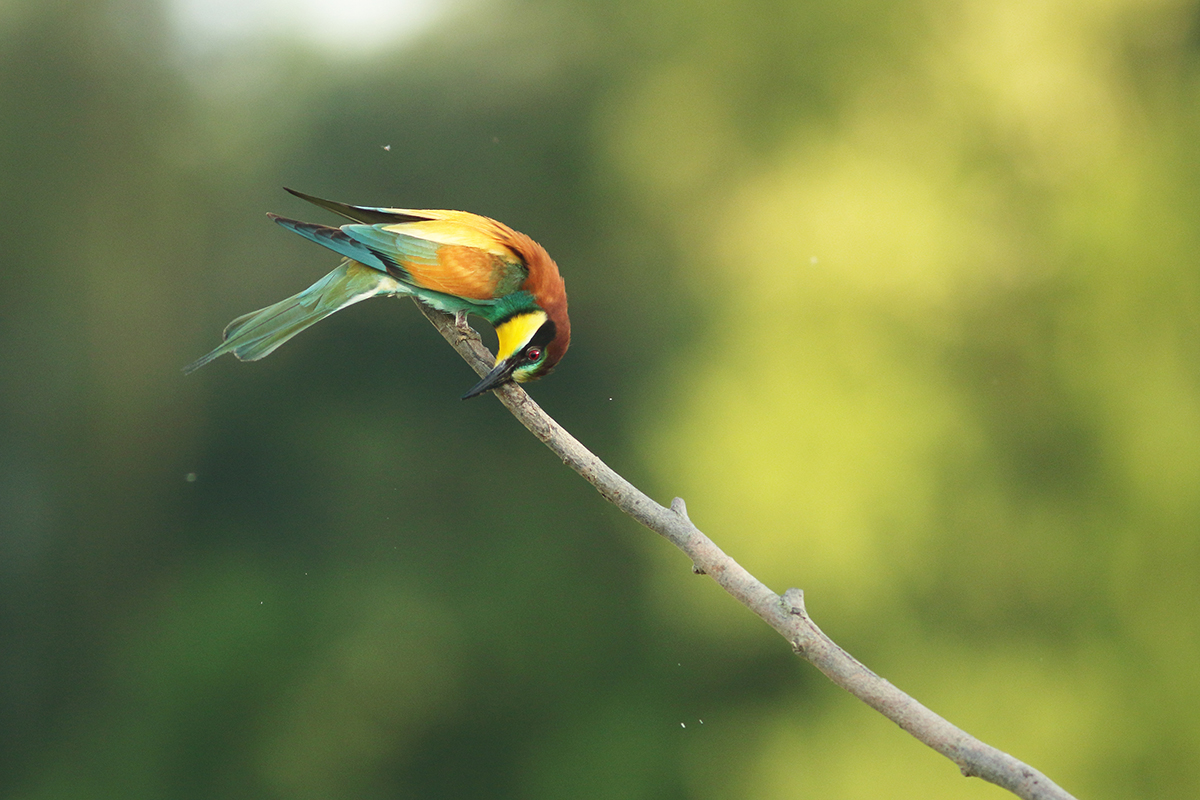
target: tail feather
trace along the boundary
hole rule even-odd
[[[225,328],[222,345],[184,368],[185,374],[193,372],[221,355],[232,353],[241,361],[254,361],[265,357],[298,333],[342,308],[378,295],[408,293],[408,288],[384,273],[347,258],[334,270],[309,288],[287,299],[237,318]]]

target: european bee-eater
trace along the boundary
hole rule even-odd
[[[495,328],[499,342],[495,367],[462,398],[474,397],[511,380],[524,383],[550,373],[569,347],[570,331],[565,286],[555,263],[541,246],[527,236],[489,218],[462,211],[397,209],[354,206],[325,200],[287,189],[291,194],[356,222],[336,228],[269,215],[275,222],[345,257],[339,266],[309,288],[285,300],[233,320],[224,331],[222,345],[183,369],[187,374],[228,352],[245,362],[261,359],[310,325],[349,305],[379,295],[412,295],[433,308],[456,316],[456,324],[465,330],[468,313],[482,317]]]

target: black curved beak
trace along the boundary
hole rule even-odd
[[[465,400],[478,396],[511,380],[512,373],[517,363],[517,359],[511,359],[499,363],[471,389],[460,399]]]

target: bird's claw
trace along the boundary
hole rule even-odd
[[[472,336],[477,336],[476,332],[467,322],[467,313],[463,311],[456,311],[455,316],[454,325],[458,332],[457,339],[458,343],[469,340]]]

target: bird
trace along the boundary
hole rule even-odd
[[[307,289],[282,301],[234,319],[224,330],[222,344],[184,368],[188,374],[229,352],[244,362],[264,358],[304,329],[346,307],[375,296],[408,295],[439,311],[455,315],[455,325],[466,334],[468,314],[481,317],[495,328],[498,343],[495,367],[461,398],[473,398],[510,381],[523,383],[541,378],[553,370],[569,348],[570,328],[564,279],[545,249],[531,238],[493,219],[467,212],[355,206],[318,198],[284,187],[290,194],[353,221],[337,228],[268,214],[277,224],[343,256],[342,263]]]

